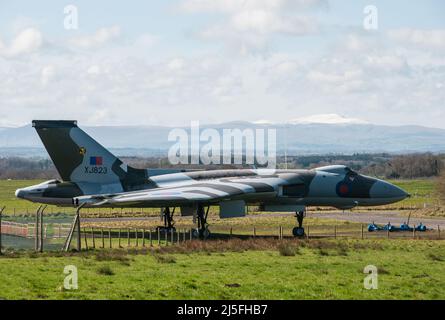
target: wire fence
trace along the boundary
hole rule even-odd
[[[98,249],[155,246],[178,244],[188,241],[195,241],[192,228],[180,228],[168,230],[144,228],[131,228],[81,227],[80,242],[82,249]],[[415,230],[405,232],[399,231],[395,232],[385,231],[368,232],[366,225],[340,225],[336,226],[316,225],[310,225],[305,228],[305,239],[411,239],[419,239],[438,240],[443,239],[443,233],[440,227],[421,232]],[[275,227],[253,226],[251,228],[216,226],[211,229],[212,233],[210,239],[222,239],[239,238],[243,239],[254,238],[263,238],[286,239],[294,238],[291,227],[282,226]],[[36,234],[35,223],[19,223],[7,221],[2,221],[1,226],[3,249],[33,249]],[[65,223],[45,223],[43,227],[44,250],[61,250],[72,226]],[[71,248],[77,248],[78,235],[75,231]]]
[[[194,229],[192,225],[182,226],[170,230],[147,227],[123,227],[117,226],[109,227],[97,226],[103,223],[83,225],[74,232],[74,223],[71,216],[55,218],[50,216],[43,221],[43,212],[45,208],[37,210],[34,215],[22,217],[18,222],[17,217],[5,216],[3,214],[5,207],[0,209],[0,254],[2,249],[32,249],[42,251],[42,246],[47,250],[56,250],[69,249],[69,243],[76,248],[82,247],[86,249],[92,248],[97,249],[163,245],[175,244],[194,240]],[[410,231],[383,230],[368,232],[367,225],[355,223],[336,225],[318,225],[310,224],[305,226],[305,239],[383,239],[424,239],[439,240],[443,238],[443,233],[440,226],[430,228],[425,231],[417,231],[415,227]],[[210,239],[251,238],[275,238],[280,239],[293,238],[293,227],[287,225],[283,226],[247,225],[227,226],[218,224],[211,226],[212,235]],[[90,212],[86,213],[100,214],[100,212]],[[138,209],[131,209],[133,213]],[[76,239],[73,243],[70,238]],[[114,211],[108,210],[109,214]],[[141,213],[145,212],[141,208]],[[41,219],[37,218],[41,214]]]
[[[5,235],[21,237],[28,238],[35,238],[36,234],[36,228],[34,223],[21,223],[10,221],[2,221],[2,234]],[[52,239],[65,238],[70,230],[70,224],[56,224],[52,223],[50,224],[44,224],[43,229],[43,235],[44,239]]]

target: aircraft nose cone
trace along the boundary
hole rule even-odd
[[[25,194],[25,193],[22,189],[18,189],[15,191],[15,195],[18,199],[19,198],[23,199]]]
[[[410,196],[408,193],[407,193],[402,189],[390,183],[384,181],[378,180],[372,187],[370,191],[370,194],[371,198],[391,198],[395,199],[402,200]]]

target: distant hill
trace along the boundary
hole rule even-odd
[[[313,123],[300,121],[289,124],[273,124],[265,122],[254,123],[244,122],[232,122],[213,125],[201,125],[200,129],[213,128],[221,132],[225,129],[268,129],[272,128],[277,130],[277,147],[278,153],[283,153],[287,144],[288,155],[298,155],[336,153],[350,154],[355,153],[375,153],[379,152],[398,153],[423,152],[445,152],[445,130],[418,126],[385,126],[366,123]],[[80,122],[80,127],[90,134],[99,142],[120,156],[128,155],[146,156],[163,155],[173,143],[168,141],[168,135],[172,128],[161,126],[103,126],[91,127],[83,126]],[[0,156],[20,155],[25,156],[46,156],[43,146],[33,128],[29,126],[14,128],[0,128]],[[191,129],[186,127],[184,129],[188,131]]]

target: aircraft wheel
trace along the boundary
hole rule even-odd
[[[296,227],[294,228],[293,228],[292,232],[295,238],[296,237],[303,237],[304,235],[304,228],[302,227]]]
[[[204,238],[204,240],[210,237],[210,232],[208,228],[205,228],[205,229],[201,231],[201,236],[203,240]]]
[[[200,230],[196,228],[194,229],[192,229],[192,237],[198,239],[196,238],[200,238]]]
[[[176,232],[176,228],[174,227],[168,227],[162,226],[158,226],[156,229],[157,232],[158,230],[162,233],[166,231],[169,233],[173,230],[173,232]]]
[[[203,229],[199,229],[197,228],[192,230],[192,236],[195,238],[203,239],[204,240],[210,237],[210,232],[208,228]]]

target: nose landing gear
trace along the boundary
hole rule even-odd
[[[303,225],[303,221],[305,216],[306,216],[306,212],[304,211],[298,211],[297,213],[296,211],[296,216],[298,224],[298,227],[293,228],[292,232],[294,237],[302,238],[305,234],[305,231],[302,225]]]

